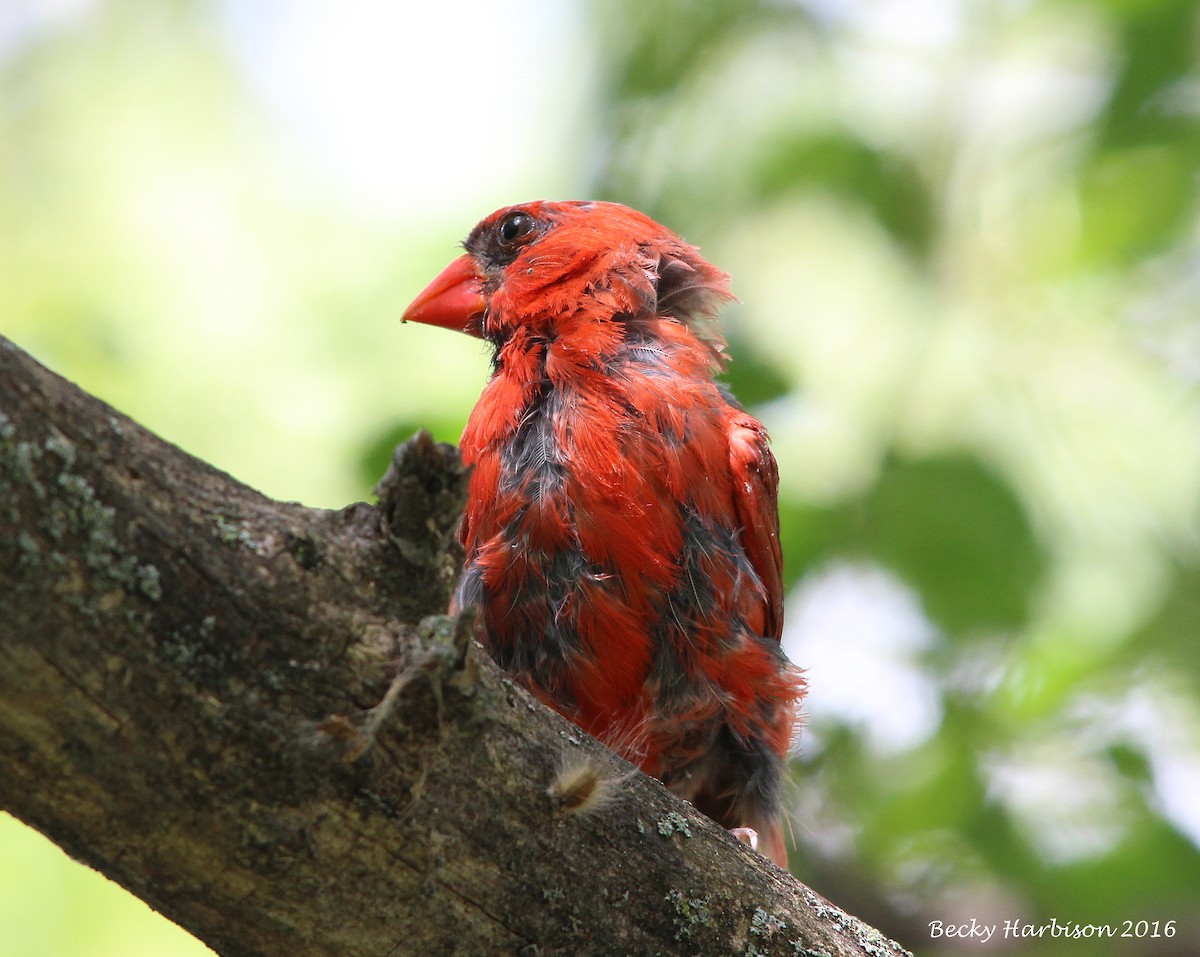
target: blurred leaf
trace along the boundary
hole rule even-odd
[[[863,500],[852,507],[853,522],[849,542],[895,571],[919,592],[925,611],[950,636],[985,629],[1014,629],[1027,622],[1032,595],[1047,565],[1047,557],[1034,534],[1028,517],[1011,489],[973,457],[950,455],[916,462],[895,458],[887,462],[878,483]]]
[[[1158,251],[1179,237],[1192,224],[1195,205],[1196,160],[1183,146],[1145,146],[1102,154],[1086,172],[1081,182],[1081,206],[1083,217],[1083,245],[1086,258],[1103,265],[1127,263]]]
[[[655,3],[628,2],[598,6],[603,15],[602,28],[608,35],[602,43],[607,56],[603,76],[607,86],[605,103],[617,106],[640,98],[670,95],[692,75],[704,72],[713,53],[734,39],[767,28],[777,30],[789,23],[808,23],[808,15],[799,4],[781,4],[760,0],[661,0]]]
[[[726,382],[739,402],[750,409],[786,395],[792,390],[792,384],[779,370],[777,365],[766,360],[754,352],[747,344],[731,339],[729,352],[733,359],[721,379]]]
[[[1186,92],[1178,86],[1190,77],[1194,83],[1196,66],[1197,12],[1195,0],[1108,0],[1103,5],[1112,9],[1117,32],[1116,45],[1120,58],[1118,76],[1100,124],[1101,143],[1107,147],[1126,147],[1169,140],[1183,134],[1194,145],[1197,138],[1197,120],[1194,108],[1188,110],[1180,99]]]
[[[983,791],[974,772],[975,758],[969,747],[948,746],[944,738],[925,748],[937,754],[938,772],[926,777],[916,788],[910,784],[912,775],[906,773],[908,765],[920,760],[916,755],[897,763],[887,799],[878,801],[875,807],[864,809],[864,814],[870,822],[868,836],[872,844],[885,847],[894,842],[897,836],[944,829],[962,830],[978,817],[983,803]]]
[[[1152,773],[1148,760],[1142,752],[1126,744],[1114,744],[1108,750],[1108,754],[1123,778],[1144,785],[1149,784],[1152,778]]]
[[[1011,817],[1000,804],[992,801],[985,803],[981,802],[976,815],[962,830],[973,849],[987,861],[994,874],[1009,882],[1020,885],[1035,879],[1041,869],[1040,861],[1034,851],[1017,831]]]
[[[828,508],[812,505],[784,497],[779,503],[781,534],[784,552],[784,585],[789,587],[802,578],[806,572],[839,554],[854,524],[852,511],[842,506]]]
[[[1193,845],[1167,824],[1148,815],[1141,815],[1124,840],[1114,852],[1100,858],[1048,869],[1038,890],[1040,896],[1080,922],[1104,923],[1123,918],[1155,920],[1177,919],[1185,925],[1197,919],[1197,899],[1196,888],[1200,888],[1200,859]],[[1189,953],[1185,949],[1165,953]]]
[[[879,150],[849,134],[813,135],[793,132],[764,147],[750,178],[764,204],[778,203],[783,193],[817,187],[829,190],[848,202],[864,204],[905,249],[919,256],[927,254],[934,235],[933,197],[913,164],[899,155]]]
[[[1193,676],[1194,681],[1200,677],[1200,565],[1177,563],[1166,595],[1156,614],[1135,634],[1129,643],[1130,650],[1142,655],[1151,652],[1165,660],[1169,668],[1180,674]]]

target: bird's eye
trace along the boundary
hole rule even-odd
[[[529,214],[522,212],[513,212],[504,217],[499,224],[497,233],[499,241],[502,246],[511,246],[526,236],[534,229],[535,221]]]

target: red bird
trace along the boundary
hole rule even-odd
[[[455,604],[479,607],[481,641],[495,660],[543,701],[612,747],[725,827],[757,831],[766,856],[786,867],[779,803],[782,770],[806,684],[781,651],[782,599],[776,467],[764,428],[713,378],[726,362],[715,314],[730,297],[727,276],[700,257],[698,250],[636,210],[601,202],[535,202],[498,210],[477,225],[464,243],[466,250],[415,299],[403,318],[465,331],[491,343],[493,372],[461,436],[462,457],[473,469],[460,533],[467,557]]]

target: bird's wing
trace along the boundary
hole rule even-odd
[[[778,497],[778,466],[769,448],[767,430],[748,413],[731,407],[726,416],[730,466],[733,479],[734,504],[741,529],[741,539],[749,559],[765,590],[767,601],[763,636],[779,639],[782,631],[783,609],[782,559],[779,535]]]

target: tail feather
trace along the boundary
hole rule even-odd
[[[781,824],[777,821],[772,821],[758,828],[758,852],[784,870],[788,869],[788,861],[787,848]]]

